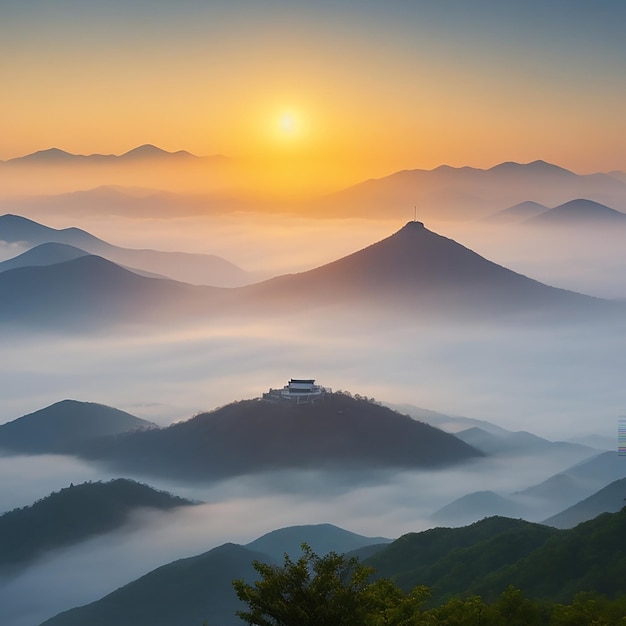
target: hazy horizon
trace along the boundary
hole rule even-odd
[[[221,1],[208,4],[187,0],[173,8],[165,5],[83,2],[79,7],[67,0],[51,7],[28,2],[0,9],[4,30],[0,51],[14,62],[1,70],[5,92],[0,159],[4,160],[55,146],[74,153],[118,154],[149,142],[170,151],[185,150],[201,155],[221,154],[243,160],[262,173],[255,186],[287,190],[345,185],[405,168],[433,168],[439,165],[489,167],[504,161],[528,162],[543,159],[583,173],[626,169],[621,145],[623,86],[618,79],[626,54],[619,26],[625,17],[623,3],[605,0],[598,5],[561,7],[534,1],[515,7],[482,2],[470,6],[459,1],[446,8],[430,2],[363,3],[357,13],[349,2],[249,2],[236,6]]]

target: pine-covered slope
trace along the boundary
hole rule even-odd
[[[0,569],[26,564],[49,550],[71,545],[93,536],[113,531],[124,524],[133,510],[144,507],[162,510],[191,505],[189,501],[127,479],[118,479],[107,482],[92,482],[69,486],[42,499],[29,506],[12,510],[0,516]]]

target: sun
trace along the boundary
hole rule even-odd
[[[297,130],[298,126],[298,122],[295,115],[292,113],[282,113],[278,119],[278,129],[286,135],[293,135]]]
[[[296,115],[292,112],[282,112],[278,117],[278,129],[281,135],[288,137],[292,137],[298,134],[299,130],[299,121]]]

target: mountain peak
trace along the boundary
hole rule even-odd
[[[492,172],[509,173],[532,173],[542,175],[550,175],[552,174],[564,176],[576,176],[571,171],[556,165],[547,162],[543,160],[536,160],[525,164],[511,161],[501,163],[493,167],[488,171]]]
[[[367,306],[371,311],[379,307],[388,312],[390,303],[401,319],[400,308],[428,318],[432,316],[441,321],[442,317],[485,320],[508,316],[524,318],[530,315],[577,315],[573,311],[605,310],[600,302],[585,296],[547,286],[490,261],[455,241],[429,230],[422,222],[410,221],[392,235],[348,256],[300,274],[280,277],[245,288],[243,293],[255,294],[255,304],[262,302],[271,308],[290,306],[322,306],[326,303],[338,310],[345,305]]]
[[[9,422],[0,426],[0,448],[13,451],[30,453],[55,452],[66,450],[76,443],[97,437],[115,435],[133,430],[154,428],[155,424],[139,418],[119,409],[96,403],[65,399]]]
[[[28,218],[19,215],[8,213],[0,216],[0,225],[27,224],[34,224],[38,226],[41,225],[36,222]]]
[[[29,161],[46,163],[61,162],[70,160],[76,156],[61,149],[54,147],[42,150],[22,157],[18,157],[18,159],[28,159]]]
[[[414,220],[406,223],[404,227],[400,230],[409,232],[414,231],[425,229],[424,223],[416,220]]]
[[[182,150],[174,152],[169,152],[158,147],[152,144],[145,144],[132,149],[124,154],[119,158],[131,159],[136,158],[140,159],[145,158],[156,158],[179,157],[189,157],[193,156],[189,152]]]
[[[605,223],[618,224],[626,222],[626,214],[589,199],[581,198],[577,198],[555,207],[547,211],[526,220],[526,222],[536,224],[540,223],[549,224],[587,223],[589,224],[598,223],[598,224]]]

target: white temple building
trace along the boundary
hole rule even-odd
[[[279,401],[292,402],[296,404],[311,404],[323,398],[326,393],[330,393],[332,390],[315,384],[315,379],[296,379],[292,378],[282,389],[270,389],[269,392],[263,394],[263,399],[273,401]]]

